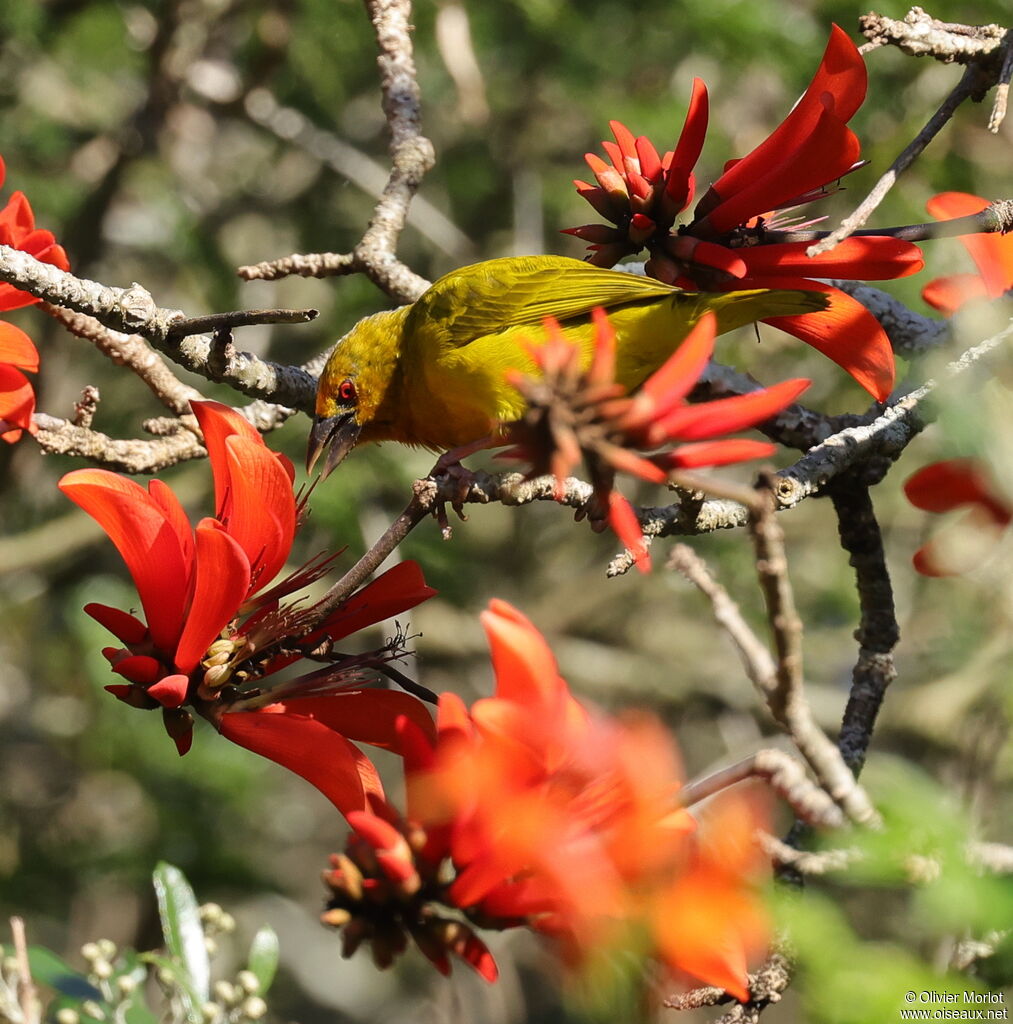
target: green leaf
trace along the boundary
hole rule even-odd
[[[32,976],[35,981],[67,996],[80,1000],[89,999],[99,1001],[103,998],[102,993],[89,982],[85,976],[72,968],[56,954],[44,947],[33,946],[28,949],[28,958]]]
[[[274,979],[279,960],[279,943],[277,935],[270,926],[264,925],[256,933],[251,944],[248,962],[248,968],[257,978],[260,983],[259,994],[264,995],[268,990]]]
[[[202,1019],[201,1006],[209,997],[210,967],[198,905],[194,892],[181,871],[177,868],[161,861],[155,868],[153,880],[166,947],[173,963],[169,966],[179,986],[187,1018],[193,1024],[200,1024]]]

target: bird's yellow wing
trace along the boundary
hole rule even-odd
[[[579,260],[554,256],[532,256],[495,259],[456,270],[438,279],[411,308],[404,330],[422,350],[430,352],[464,346],[473,340],[526,324],[538,324],[548,315],[562,321],[586,315],[596,306],[609,307],[673,294],[673,287],[643,276],[597,268]]]

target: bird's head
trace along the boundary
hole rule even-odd
[[[319,378],[315,406],[315,414],[308,441],[306,470],[310,473],[323,455],[321,478],[326,478],[340,463],[357,443],[364,431],[368,434],[386,397],[397,366],[399,347],[396,342],[394,316],[401,311],[387,311],[362,320],[336,344]]]

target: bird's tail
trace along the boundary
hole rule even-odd
[[[806,314],[825,310],[829,304],[827,296],[821,291],[753,289],[718,293],[683,293],[683,300],[693,297],[698,307],[694,320],[708,310],[713,311],[717,315],[719,335],[755,321],[776,317]]]

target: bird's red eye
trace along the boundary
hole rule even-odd
[[[346,380],[340,384],[338,391],[338,396],[341,401],[345,403],[350,403],[355,401],[356,397],[356,389],[354,384],[350,380]]]

